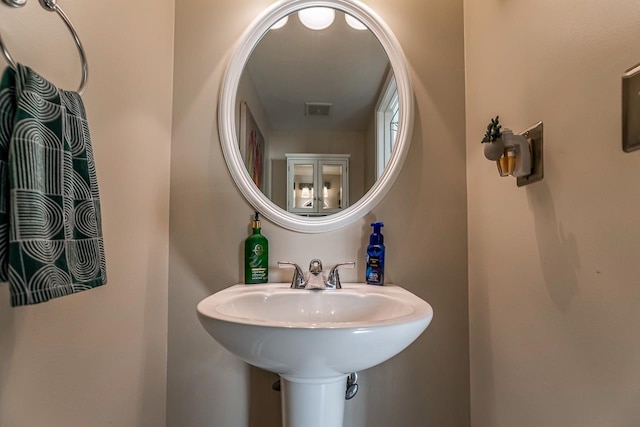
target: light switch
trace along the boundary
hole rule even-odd
[[[622,145],[623,151],[628,152],[640,149],[640,64],[626,71],[622,78],[622,116],[622,134],[623,138]]]

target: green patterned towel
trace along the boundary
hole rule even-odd
[[[7,67],[0,83],[0,281],[9,281],[12,306],[35,304],[106,284],[106,272],[100,213],[100,204],[92,151],[85,111],[80,94],[59,89],[27,67],[19,64],[17,71]]]

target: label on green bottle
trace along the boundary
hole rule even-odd
[[[268,244],[266,238],[259,234],[255,234],[250,236],[245,243],[245,283],[249,284],[268,283]]]
[[[268,281],[268,272],[267,267],[265,264],[265,256],[264,258],[265,251],[262,245],[256,244],[251,251],[251,254],[248,261],[250,270],[250,281],[256,283],[264,283]]]

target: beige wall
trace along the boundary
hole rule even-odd
[[[416,120],[411,149],[404,170],[386,200],[362,221],[337,232],[315,235],[295,234],[263,221],[263,230],[270,243],[271,280],[278,281],[284,276],[275,269],[276,260],[290,259],[303,265],[318,256],[327,266],[346,259],[359,262],[357,274],[345,275],[345,280],[364,280],[363,261],[372,219],[385,221],[385,242],[388,248],[387,277],[432,303],[436,317],[426,333],[404,353],[380,366],[361,373],[361,390],[355,399],[347,403],[346,424],[351,427],[384,427],[463,426],[469,424],[467,269],[462,2],[446,0],[426,2],[419,0],[366,0],[393,28],[409,60],[416,96]],[[248,233],[252,209],[235,188],[224,163],[217,133],[217,97],[228,55],[243,30],[272,0],[231,1],[223,0],[208,2],[177,0],[176,9],[175,82],[171,185],[171,235],[169,281],[168,426],[279,427],[279,395],[270,389],[277,376],[250,368],[216,344],[199,324],[194,311],[199,299],[242,280],[242,244]]]
[[[143,0],[134,1],[116,0],[108,2],[86,1],[59,1],[61,6],[77,28],[88,55],[90,75],[88,88],[83,98],[87,109],[100,186],[109,282],[106,286],[30,307],[10,308],[7,284],[0,284],[0,427],[69,426],[159,427],[165,424],[168,238],[168,206],[174,4],[172,0],[159,1]],[[16,60],[31,66],[61,87],[75,89],[80,81],[80,65],[73,41],[60,19],[32,0],[23,9],[13,9],[1,4],[0,27],[3,37]]]
[[[621,151],[621,73],[640,62],[640,8],[637,1],[465,1],[467,148],[472,426],[477,427],[565,427],[640,426],[640,350],[638,304],[640,300],[640,217],[639,213],[640,152],[626,154]],[[517,189],[513,178],[498,178],[495,165],[483,158],[480,141],[489,118],[498,114],[505,125],[519,131],[540,120],[545,120],[545,181]]]

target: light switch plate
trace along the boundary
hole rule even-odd
[[[519,187],[543,180],[544,174],[543,149],[543,122],[541,121],[519,134],[523,135],[527,139],[530,145],[531,153],[532,172],[530,175],[522,177],[517,177],[517,186]]]
[[[640,149],[640,63],[623,74],[622,81],[622,147],[624,152],[629,152]]]

